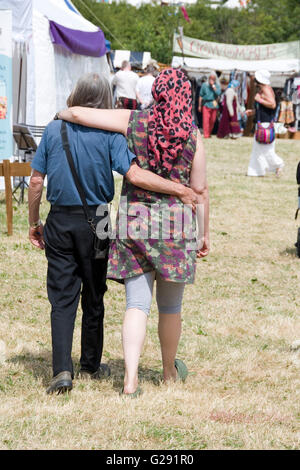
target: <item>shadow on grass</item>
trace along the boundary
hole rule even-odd
[[[287,248],[279,253],[282,256],[290,256],[296,258],[298,258],[297,253],[296,247],[287,247]]]
[[[41,379],[43,386],[47,387],[52,377],[52,351],[47,351],[47,352],[36,354],[29,352],[25,352],[22,354],[11,357],[7,362],[14,364],[20,364],[36,379]],[[109,359],[108,364],[111,370],[111,379],[114,390],[118,391],[123,387],[124,369],[124,363],[123,359]],[[145,367],[139,367],[139,380],[142,381],[150,382],[157,386],[160,385],[162,378],[161,372],[156,370]],[[80,367],[79,360],[75,358],[73,362],[74,364],[74,379],[76,380]]]
[[[26,370],[33,375],[34,379],[41,379],[44,386],[47,386],[52,376],[52,370],[51,366],[52,362],[52,355],[51,351],[47,351],[43,353],[35,354],[28,351],[22,354],[11,357],[7,362],[14,364],[18,364],[23,365]]]
[[[123,388],[124,370],[124,359],[109,359],[108,364],[111,369],[111,377],[114,390],[119,391]],[[150,382],[158,387],[160,384],[162,379],[162,375],[160,371],[152,369],[145,367],[139,366],[138,372],[139,376],[139,381],[143,382]]]

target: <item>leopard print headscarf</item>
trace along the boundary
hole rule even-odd
[[[172,167],[172,162],[183,149],[193,129],[192,98],[191,84],[187,77],[182,71],[169,68],[161,72],[154,81],[152,88],[152,92],[155,102],[150,111],[148,123],[148,150],[150,165],[154,168],[160,167],[165,170],[170,170]]]

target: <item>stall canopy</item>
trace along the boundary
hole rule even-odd
[[[205,59],[174,56],[172,60],[172,67],[177,67],[185,65],[190,68],[197,69],[208,69],[225,71],[229,71],[234,69],[242,71],[251,72],[264,69],[274,73],[293,73],[299,71],[299,60],[294,59],[286,60],[272,60],[252,61],[234,60],[230,59],[226,60],[214,59]]]
[[[29,124],[42,126],[47,124],[53,117],[55,113],[66,105],[66,100],[79,77],[85,73],[91,72],[102,73],[109,77],[109,68],[106,53],[111,47],[100,29],[82,16],[70,0],[0,0],[0,9],[8,9],[13,11],[13,95],[14,122],[25,122]]]

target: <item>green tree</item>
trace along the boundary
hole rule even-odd
[[[187,7],[187,12],[192,22],[186,22],[179,7],[146,4],[138,8],[125,3],[111,4],[98,3],[88,0],[73,0],[75,5],[84,16],[103,30],[107,39],[111,42],[112,49],[125,49],[135,51],[149,51],[154,59],[166,64],[170,63],[173,55],[172,50],[173,34],[180,24],[184,29],[184,35],[210,41],[237,44],[263,44],[299,40],[300,18],[300,0],[252,0],[246,9],[228,9],[221,5],[215,9],[211,8],[209,0],[198,0],[196,4]]]

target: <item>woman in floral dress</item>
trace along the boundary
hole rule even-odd
[[[158,331],[161,347],[164,381],[180,379],[185,380],[188,373],[187,368],[183,362],[175,358],[181,332],[181,309],[184,285],[193,283],[195,278],[196,258],[206,256],[209,251],[209,231],[208,216],[209,208],[204,149],[199,131],[193,124],[191,84],[185,74],[179,70],[165,69],[155,80],[152,91],[155,102],[150,110],[140,111],[118,110],[97,110],[89,108],[70,108],[59,113],[60,118],[84,125],[123,133],[127,136],[129,148],[137,155],[136,162],[141,168],[150,170],[168,179],[191,187],[198,194],[198,204],[196,214],[173,196],[142,190],[129,183],[124,179],[121,194],[116,235],[111,242],[109,256],[108,277],[125,284],[127,305],[123,323],[122,335],[125,364],[125,372],[123,393],[133,397],[137,396],[141,390],[138,386],[138,366],[146,332],[146,326],[151,304],[154,281],[156,281],[156,297],[159,313]],[[196,218],[198,222],[198,234],[196,235]]]

